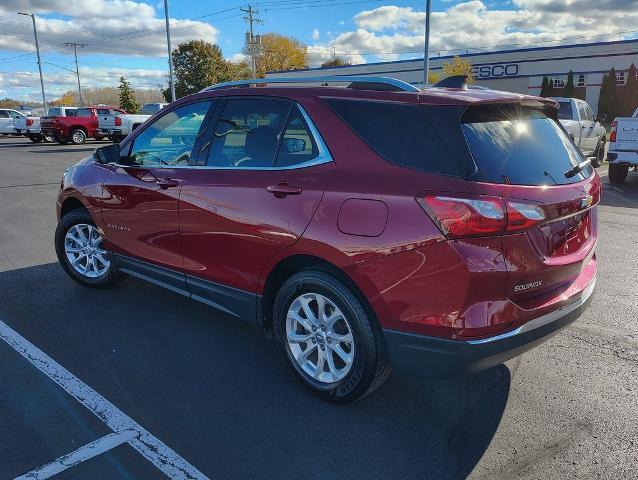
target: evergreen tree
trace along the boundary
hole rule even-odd
[[[617,115],[618,109],[618,101],[615,69],[612,67],[608,74],[604,76],[600,92],[598,108],[598,114],[604,123],[611,123]]]
[[[566,97],[573,98],[575,95],[576,89],[575,91],[574,78],[574,74],[572,70],[570,70],[568,74],[567,81],[564,88],[563,92],[563,96]]]
[[[118,88],[120,92],[120,107],[128,113],[134,114],[139,113],[140,107],[135,98],[135,93],[130,84],[124,76],[121,76],[119,81],[121,82]]]
[[[636,67],[632,62],[627,73],[627,80],[624,89],[624,100],[623,104],[624,108],[622,114],[624,116],[631,116],[638,107],[638,78],[636,77],[637,71]]]

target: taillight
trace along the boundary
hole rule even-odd
[[[610,142],[616,142],[617,132],[617,122],[615,119],[611,124],[611,131],[609,139]]]
[[[27,118],[26,121],[26,126],[31,126],[33,124],[34,120],[31,118]]]
[[[474,198],[468,198],[441,196],[427,196],[416,199],[424,210],[448,238],[455,238],[496,235],[527,229],[545,219],[545,214],[543,209],[537,205],[507,201],[497,197],[482,196]]]
[[[122,125],[122,121],[121,118],[116,116],[115,119],[115,126],[120,126]]]

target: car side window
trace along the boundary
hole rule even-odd
[[[593,112],[588,104],[585,104],[586,119],[593,122],[594,118]]]
[[[9,115],[7,111],[1,110],[0,111],[0,118],[9,118]]]
[[[241,98],[228,100],[218,120],[211,144],[207,165],[220,168],[249,168],[272,167],[274,162],[282,132],[292,104],[285,100],[267,99]]]
[[[299,108],[296,105],[285,130],[274,165],[276,167],[288,167],[308,162],[316,158],[319,154],[318,148],[306,122]]]
[[[205,101],[188,104],[175,109],[160,117],[147,127],[135,138],[129,154],[129,161],[135,166],[188,166],[194,145],[198,137],[203,130],[203,122],[211,105],[212,101]]]
[[[581,122],[583,119],[584,121],[588,120],[586,114],[586,113],[583,102],[577,102],[580,118]]]

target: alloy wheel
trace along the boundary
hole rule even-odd
[[[102,244],[103,240],[96,227],[88,224],[76,224],[69,229],[65,236],[64,243],[64,249],[68,260],[73,269],[82,276],[90,278],[98,278],[107,273],[111,265],[107,253]]]
[[[318,293],[304,293],[296,298],[291,304],[288,311],[286,321],[286,329],[287,341],[292,356],[300,369],[315,380],[325,384],[335,383],[346,377],[352,367],[355,353],[355,344],[351,327],[342,311],[328,298]]]

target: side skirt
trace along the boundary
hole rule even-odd
[[[261,299],[260,295],[191,276],[126,256],[109,252],[116,268],[120,271],[206,304],[229,315],[260,325],[262,324],[260,312]]]

